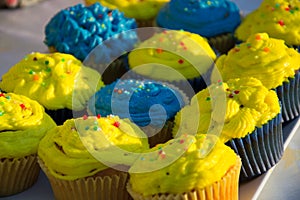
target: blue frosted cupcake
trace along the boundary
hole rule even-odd
[[[226,0],[212,0],[208,1],[194,0],[172,0],[168,3],[161,9],[156,18],[156,24],[160,27],[171,29],[179,30],[183,30],[198,34],[204,37],[208,38],[212,45],[220,52],[225,53],[234,46],[234,39],[233,34],[236,28],[241,22],[240,11],[238,7],[234,2]]]
[[[94,115],[108,116],[109,114],[117,115],[121,118],[128,118],[144,130],[149,138],[150,147],[155,145],[155,144],[164,142],[171,138],[171,131],[172,125],[171,120],[175,115],[186,103],[186,99],[187,99],[183,93],[177,89],[168,85],[168,86],[162,83],[149,80],[143,80],[143,81],[131,79],[126,79],[122,80],[120,79],[108,85],[107,85],[98,91],[90,100],[88,106],[88,111]]]
[[[207,89],[202,90],[193,97],[190,105],[186,106],[175,116],[173,132],[173,137],[178,137],[183,134],[188,133],[192,134],[205,133],[219,135],[220,140],[233,149],[242,158],[242,167],[240,177],[240,181],[245,181],[250,180],[264,173],[273,166],[281,159],[283,152],[283,139],[280,108],[280,103],[275,91],[266,88],[258,79],[247,77],[248,78],[231,79],[224,83],[221,82],[210,85]],[[192,118],[191,116],[197,116]]]
[[[137,36],[135,31],[128,31],[137,28],[135,19],[131,18],[126,18],[123,13],[116,9],[113,10],[103,6],[99,3],[94,4],[89,6],[86,6],[80,4],[61,10],[50,19],[45,28],[45,38],[44,42],[49,48],[51,52],[55,51],[74,55],[74,56],[83,62],[95,47],[101,46],[101,51],[95,50],[92,56],[84,64],[90,64],[100,72],[103,76],[104,83],[108,83],[114,80],[124,72],[123,68],[124,68],[122,59],[124,58],[123,53],[132,49],[137,40]],[[114,74],[108,71],[113,69]],[[115,72],[120,72],[120,74]]]

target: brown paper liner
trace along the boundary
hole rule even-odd
[[[39,175],[40,169],[39,164],[38,166],[36,155],[31,155],[21,158],[15,158],[7,159],[9,158],[0,159],[0,197],[12,195],[22,192],[31,187],[37,180]]]
[[[221,54],[225,54],[231,49],[235,46],[235,39],[233,34],[232,33],[229,33],[218,36],[209,38],[208,39],[208,40],[212,47],[213,47]]]
[[[157,128],[152,126],[140,127],[148,137],[148,141],[150,148],[156,146],[157,144],[164,143],[171,139],[172,139],[172,134],[173,122],[168,120],[162,128]]]
[[[81,178],[76,180],[64,180],[58,179],[51,175],[49,171],[41,159],[38,158],[38,162],[45,173],[50,183],[56,200],[128,200],[132,199],[126,189],[126,185],[129,177],[128,173],[120,171],[116,173],[115,170],[108,170],[107,173],[100,173],[92,177]]]
[[[227,173],[221,180],[216,182],[211,185],[204,188],[195,190],[180,194],[158,194],[151,196],[146,197],[141,194],[134,192],[131,187],[129,183],[127,185],[127,189],[130,194],[134,200],[238,200],[238,185],[239,175],[241,167],[241,159],[238,157],[236,165],[231,168]]]

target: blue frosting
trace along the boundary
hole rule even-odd
[[[122,80],[120,79],[108,85],[107,85],[96,92],[94,96],[90,100],[88,106],[89,110],[95,115],[106,116],[112,114],[117,115],[121,118],[128,118],[139,126],[142,127],[150,125],[158,127],[162,127],[166,121],[175,116],[175,115],[185,104],[183,96],[177,89],[169,87],[159,82],[155,82],[148,80],[140,80],[126,79]]]
[[[49,21],[45,28],[45,44],[50,47],[54,47],[59,52],[71,54],[83,61],[90,52],[97,46],[101,44],[108,39],[112,37],[119,38],[118,34],[134,29],[137,27],[135,19],[128,18],[124,17],[124,14],[116,9],[112,10],[103,6],[99,3],[96,3],[90,6],[84,6],[83,4],[79,4],[60,11]],[[121,38],[117,44],[113,45],[124,52],[132,49],[138,38],[133,36],[131,31],[131,34],[122,34]]]
[[[182,29],[186,31],[193,32],[205,37],[213,37],[225,33],[233,33],[236,28],[241,22],[240,13],[239,9],[235,3],[230,1],[224,0],[211,0],[207,1],[199,0],[172,0],[168,3],[160,10],[156,19],[157,25],[164,28],[179,30]]]

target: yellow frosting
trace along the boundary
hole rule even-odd
[[[246,41],[247,37],[251,34],[263,32],[269,33],[270,37],[286,40],[284,41],[289,45],[300,45],[300,28],[299,24],[300,18],[300,1],[296,0],[264,0],[258,8],[252,12],[247,15],[243,20],[239,27],[237,28],[236,33],[237,38],[243,41]]]
[[[124,13],[126,17],[130,18],[134,18],[140,20],[146,20],[153,19],[157,14],[161,7],[165,4],[171,0],[118,0],[86,0],[86,4],[89,5],[94,4],[92,3],[100,2],[102,5],[111,9],[117,9]]]
[[[269,90],[257,79],[250,77],[244,77],[246,78],[234,79],[229,79],[226,83],[209,85],[209,87],[197,93],[191,100],[191,104],[183,108],[175,117],[175,125],[173,131],[174,137],[187,133],[192,133],[190,129],[198,129],[193,131],[193,133],[202,132],[207,132],[211,130],[210,123],[214,124],[213,130],[220,130],[220,140],[226,142],[233,138],[242,138],[248,134],[252,133],[256,127],[261,127],[280,113],[280,105],[277,95],[274,90]],[[224,106],[226,106],[226,112],[222,115],[219,108],[215,107],[216,101],[225,94],[226,101]],[[214,90],[218,90],[220,92],[214,92],[215,96],[210,95]],[[189,116],[200,116],[193,118]]]
[[[83,118],[79,118],[67,120],[64,124],[48,132],[39,144],[38,155],[42,160],[53,176],[60,179],[69,180],[73,180],[94,175],[96,173],[109,167],[114,167],[118,165],[124,165],[129,166],[137,157],[132,153],[142,151],[149,148],[147,137],[139,128],[127,119],[123,120],[116,116],[100,117],[90,117],[84,116]]]
[[[180,157],[165,167],[157,170],[143,173],[132,173],[129,170],[130,176],[130,183],[132,186],[132,190],[145,196],[157,194],[171,193],[176,194],[192,191],[194,189],[201,189],[206,187],[221,179],[228,171],[232,167],[237,163],[239,158],[234,152],[234,151],[224,144],[217,140],[217,138],[212,135],[200,134],[196,136],[187,135],[171,140],[164,144],[161,144],[150,150],[154,151],[158,151],[159,156],[155,159],[153,159],[146,157],[140,162],[136,162],[133,166],[138,165],[137,167],[144,168],[154,165],[158,165],[165,160],[174,157],[178,157],[177,152],[183,152]],[[210,145],[214,147],[209,148],[210,150],[206,156],[202,156],[202,152],[207,150]],[[176,148],[171,148],[176,144]]]
[[[85,106],[86,102],[93,93],[103,86],[100,75],[96,70],[83,66],[81,62],[71,55],[62,53],[44,54],[36,52],[28,55],[22,60],[10,68],[8,72],[4,74],[0,83],[0,87],[3,91],[12,92],[26,96],[36,100],[46,108],[50,110],[53,110],[66,108],[74,110],[82,110]]]
[[[194,78],[206,72],[213,63],[216,58],[216,55],[208,43],[206,39],[196,34],[184,31],[166,30],[161,33],[157,33],[148,39],[139,44],[134,50],[129,53],[128,59],[130,68],[134,70],[136,73],[160,80],[170,80],[170,81]]]
[[[289,48],[285,45],[283,40],[271,38],[265,33],[258,33],[252,35],[244,42],[230,50],[228,54],[220,56],[216,62],[216,65],[224,81],[233,78],[248,77],[250,76],[259,79],[268,89],[275,88],[283,84],[283,82],[288,81],[288,77],[294,77],[295,73],[300,67],[300,55],[294,48]]]
[[[48,130],[56,126],[55,122],[44,112],[44,109],[39,103],[24,96],[11,93],[0,93],[0,158],[18,158],[38,153],[37,152],[38,145],[41,139],[45,134]]]

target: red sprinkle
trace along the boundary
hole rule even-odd
[[[118,128],[120,126],[120,122],[117,122],[117,121],[113,123],[113,127],[114,126]]]
[[[33,80],[35,80],[35,81],[39,80],[39,76],[35,74],[34,76],[33,74]]]
[[[265,51],[263,52],[269,52],[271,50],[267,47],[266,46],[263,50]]]
[[[280,26],[284,26],[285,25],[283,20],[279,20],[278,23]]]
[[[100,119],[101,117],[100,113],[99,115],[98,113],[97,118]]]
[[[233,94],[229,94],[228,98],[229,96],[229,98],[233,98]]]
[[[240,91],[236,90],[235,89],[234,94],[239,94]]]
[[[83,120],[89,119],[88,118],[88,116],[87,115],[83,115]]]
[[[158,49],[157,47],[156,52],[159,54],[163,52],[163,49],[159,48]]]
[[[256,35],[255,39],[257,40],[261,40],[261,36],[260,35]]]
[[[6,96],[2,93],[0,93],[0,97],[4,97]]]
[[[179,64],[183,64],[184,60],[181,59],[179,60],[178,61]]]
[[[24,104],[20,104],[20,106],[23,110],[27,108],[26,107]]]

